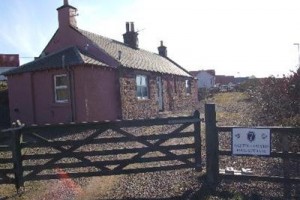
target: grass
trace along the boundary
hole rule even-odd
[[[234,103],[232,102],[237,102],[246,101],[250,98],[249,97],[246,93],[236,92],[229,92],[225,93],[217,93],[213,98],[215,103],[221,105],[225,106]]]
[[[253,123],[251,119],[252,112],[253,110],[250,98],[249,98],[248,94],[239,92],[228,92],[226,93],[218,93],[213,96],[213,97],[206,100],[206,103],[214,103],[216,106],[216,115],[219,125],[239,125],[241,126],[252,125]]]

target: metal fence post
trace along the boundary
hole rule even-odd
[[[202,171],[201,151],[201,126],[200,117],[200,113],[197,109],[194,113],[194,118],[200,121],[198,121],[194,123],[194,135],[195,143],[194,141],[195,147],[195,165],[196,163],[195,170],[198,171]]]
[[[206,165],[207,181],[208,185],[214,188],[218,184],[219,174],[219,147],[218,134],[216,124],[216,119],[215,104],[205,104],[205,119],[206,139]]]
[[[21,130],[16,130],[12,131],[12,150],[14,166],[15,184],[17,191],[19,191],[20,187],[22,187],[24,186],[23,175],[22,158],[21,149]]]

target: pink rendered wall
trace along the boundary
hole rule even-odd
[[[117,71],[108,68],[92,67],[77,67],[74,71],[75,86],[76,122],[89,121],[94,121],[115,120],[120,118],[121,112],[118,81],[117,75]]]
[[[51,124],[71,122],[72,120],[72,114],[71,110],[70,101],[67,103],[56,103],[54,95],[54,76],[61,74],[67,74],[67,70],[53,70],[37,72],[33,73],[33,81],[34,85],[33,89],[34,97],[35,113],[36,123],[39,124],[51,123]]]
[[[19,120],[23,123],[30,124],[34,123],[33,112],[32,95],[31,80],[31,76],[28,72],[24,74],[18,75],[8,77],[9,93],[9,99],[10,113],[11,121],[13,122],[17,120]]]
[[[67,123],[72,121],[72,115],[71,102],[72,100],[67,103],[56,103],[54,99],[54,75],[63,74],[68,74],[66,70],[60,69],[62,70],[50,70],[11,76],[8,78],[11,120],[14,121],[19,120],[27,125],[36,124],[42,125],[48,123],[52,124],[63,123]],[[76,122],[114,120],[121,118],[121,111],[118,82],[117,71],[109,68],[105,68],[86,66],[73,68],[71,71],[73,77],[74,89],[73,93],[74,98],[74,108],[73,110]]]

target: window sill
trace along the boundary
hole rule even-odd
[[[150,99],[149,98],[145,99],[137,98],[138,101],[149,101]]]
[[[54,107],[64,107],[69,106],[69,102],[55,102],[54,104],[53,102],[51,106]]]

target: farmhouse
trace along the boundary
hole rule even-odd
[[[64,0],[64,4],[57,9],[58,13],[59,27],[42,52],[39,58],[16,69],[4,73],[8,78],[11,121],[20,120],[28,124],[62,123],[71,122],[98,121],[122,119],[145,118],[158,117],[162,113],[170,113],[186,109],[193,109],[197,98],[196,80],[183,68],[167,56],[167,49],[162,42],[158,48],[159,54],[149,52],[138,47],[138,34],[135,30],[134,23],[126,23],[126,31],[123,35],[124,43],[95,34],[78,28],[76,20],[77,9]]]

